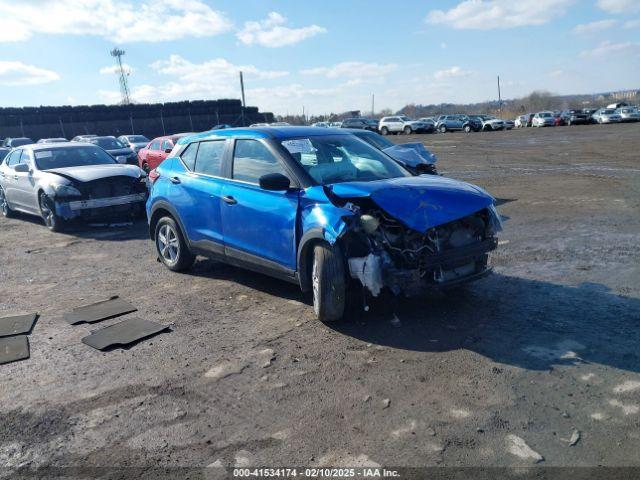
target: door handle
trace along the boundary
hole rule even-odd
[[[181,180],[177,177],[173,177],[170,179],[171,183],[176,184],[180,184],[181,182]]]
[[[225,202],[230,205],[234,205],[238,203],[236,199],[234,197],[230,196],[223,196],[222,198],[224,202]]]
[[[15,175],[13,176],[14,180],[18,180],[19,178],[19,176],[17,175]]]

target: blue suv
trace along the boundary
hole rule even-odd
[[[487,254],[497,246],[496,235],[501,225],[490,195],[480,188],[467,183],[433,175],[413,176],[384,153],[344,130],[301,127],[266,127],[217,130],[182,138],[167,159],[150,173],[151,191],[147,206],[150,236],[154,240],[159,260],[172,271],[187,271],[199,254],[295,283],[305,292],[312,291],[315,314],[322,321],[340,320],[344,315],[347,303],[360,295],[377,296],[384,290],[395,295],[418,294],[426,289],[444,289],[485,276],[489,271]]]

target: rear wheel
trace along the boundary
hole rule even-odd
[[[470,125],[465,125],[464,128],[464,132],[469,133],[470,133],[472,129]]]
[[[1,186],[0,188],[0,212],[1,210],[3,216],[9,218],[13,217],[14,216],[14,212],[9,206],[7,202],[4,190]]]
[[[193,264],[195,260],[195,256],[190,251],[182,235],[181,231],[172,217],[163,217],[157,222],[155,230],[155,241],[156,247],[160,261],[168,268],[173,271],[184,271],[190,268]]]
[[[381,134],[385,136],[389,134],[389,131],[387,127],[382,127],[381,130]]]
[[[320,244],[314,247],[314,252],[311,279],[314,311],[318,319],[323,322],[331,322],[340,320],[344,317],[346,302],[346,284],[344,259],[340,249],[337,245]]]
[[[55,203],[43,192],[41,192],[39,198],[39,204],[42,218],[46,226],[50,231],[57,232],[62,231],[65,225],[64,220],[56,214]]]

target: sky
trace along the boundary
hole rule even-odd
[[[237,72],[244,71],[247,104],[282,115],[306,113],[316,115],[353,110],[371,111],[371,96],[375,94],[375,109],[398,109],[407,104],[464,103],[497,99],[496,77],[500,74],[503,98],[517,98],[538,89],[558,94],[606,92],[640,87],[640,0],[406,0],[391,2],[363,0],[0,0],[0,106],[74,105],[118,103],[121,99],[111,51],[115,46],[126,51],[124,59],[133,100],[140,103],[241,97]]]

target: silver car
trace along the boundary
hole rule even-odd
[[[621,116],[617,113],[615,109],[609,108],[602,108],[593,113],[592,117],[596,122],[600,124],[609,123],[619,123],[621,120]]]
[[[622,122],[633,122],[640,121],[640,111],[632,107],[621,107],[614,112],[619,115]]]
[[[138,166],[119,164],[101,148],[91,144],[75,142],[29,145],[13,149],[0,164],[0,210],[5,217],[10,217],[17,211],[42,217],[47,227],[53,231],[60,231],[68,221],[73,219],[96,220],[112,217],[136,216],[144,214],[144,207],[148,194],[147,177]]]
[[[123,135],[117,138],[117,139],[126,146],[132,150],[137,153],[143,148],[151,142],[146,136],[142,135]]]

